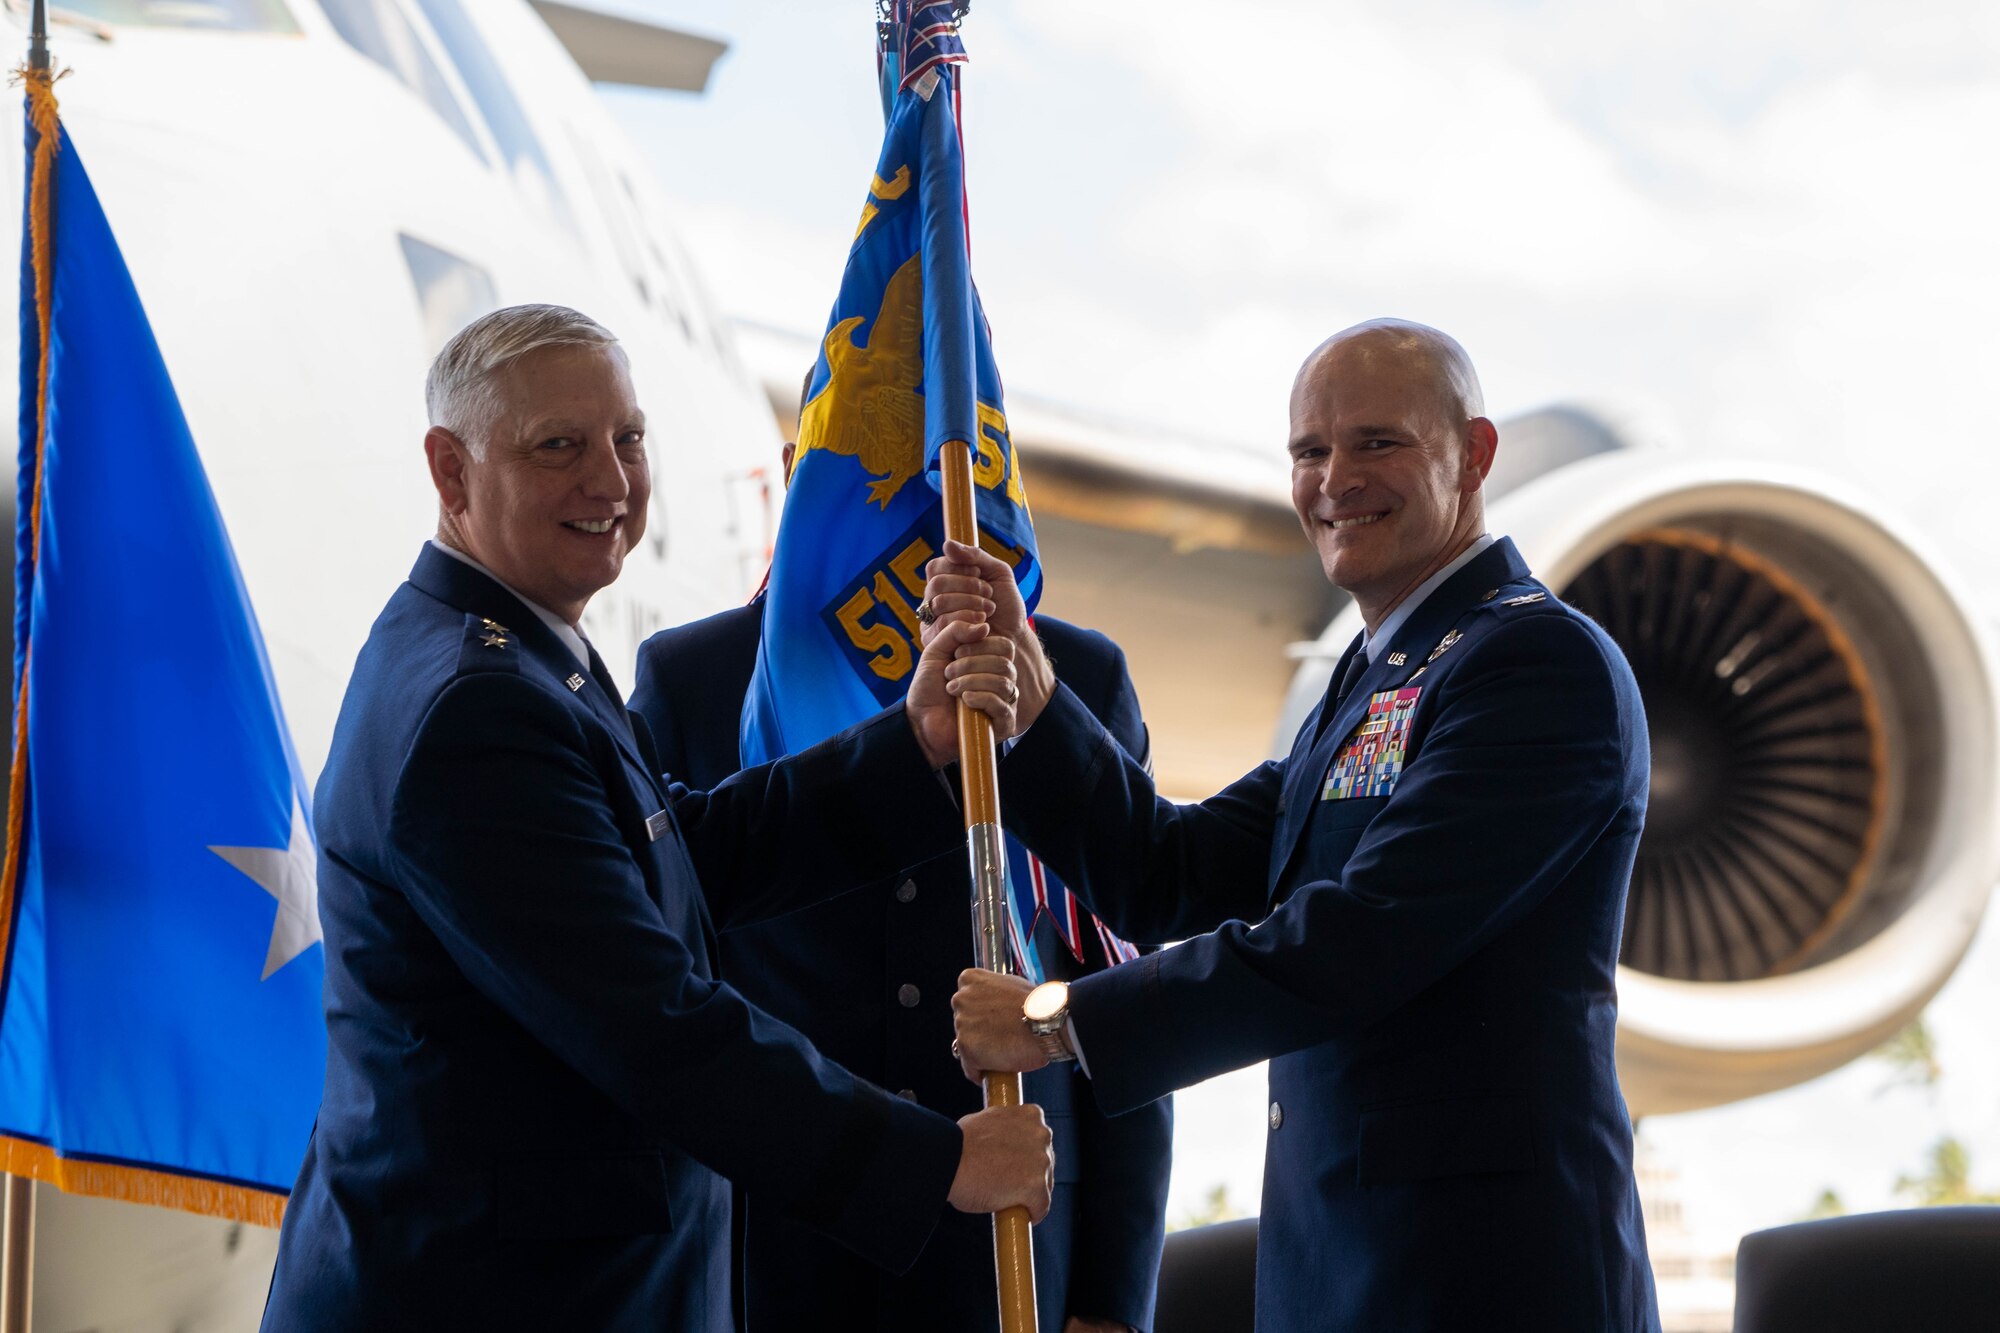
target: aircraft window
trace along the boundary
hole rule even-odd
[[[479,107],[494,138],[519,183],[542,195],[554,213],[570,224],[569,208],[561,193],[551,162],[523,107],[494,56],[460,0],[416,0],[457,67],[464,84]]]
[[[618,175],[636,230],[652,260],[652,269],[659,279],[654,295],[663,318],[678,323],[683,338],[690,342],[694,341],[693,327],[674,290],[677,276],[662,251],[657,237],[652,230],[649,218],[630,177],[621,171]]]
[[[297,33],[299,29],[284,0],[63,0],[53,8],[113,26],[186,28],[284,33]]]
[[[499,307],[493,279],[486,270],[456,255],[404,233],[398,235],[415,290],[425,337],[425,356],[434,356],[451,337],[473,320]]]
[[[482,162],[489,161],[464,113],[407,17],[389,0],[319,0],[335,31],[356,51],[386,69],[430,105],[433,111],[458,135]]]
[[[636,228],[628,212],[621,207],[615,190],[607,179],[606,170],[593,145],[572,126],[570,131],[572,148],[596,199],[599,213],[603,219],[618,259],[642,303],[651,307],[652,297],[646,277],[644,257],[635,234]]]

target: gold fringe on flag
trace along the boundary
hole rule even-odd
[[[48,1147],[0,1135],[0,1172],[40,1180],[65,1192],[173,1208],[273,1228],[280,1226],[286,1203],[285,1195],[251,1187],[129,1166],[65,1158]]]

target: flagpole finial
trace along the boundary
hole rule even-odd
[[[32,0],[30,43],[27,68],[34,71],[49,71],[51,64],[47,41],[47,0]]]

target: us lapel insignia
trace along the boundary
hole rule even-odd
[[[1390,666],[1399,667],[1405,665],[1408,659],[1407,654],[1400,651],[1389,653],[1387,660]]]
[[[1410,727],[1421,688],[1405,688],[1371,694],[1364,720],[1336,757],[1324,780],[1321,801],[1390,795],[1406,759]]]
[[[1545,600],[1545,595],[1542,591],[1535,592],[1505,599],[1501,604],[1505,606],[1519,606],[1533,604]]]
[[[565,683],[572,692],[580,691],[584,683],[584,679],[579,673],[571,673],[566,679]]]
[[[663,809],[647,817],[645,823],[650,841],[656,842],[667,834],[670,827],[670,817],[667,810]]]
[[[1426,660],[1426,664],[1434,661],[1462,638],[1462,633],[1455,629],[1448,633],[1431,652]]]

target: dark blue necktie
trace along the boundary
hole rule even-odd
[[[622,714],[624,710],[624,701],[612,677],[595,648],[586,641],[588,656],[588,667],[593,677],[605,694]]]
[[[1365,647],[1357,646],[1335,686],[1331,689],[1327,700],[1321,709],[1315,731],[1315,739],[1321,736],[1370,664]]]
[[[1364,645],[1356,649],[1343,672],[1333,696],[1332,709],[1338,709],[1370,664],[1369,656]]]

